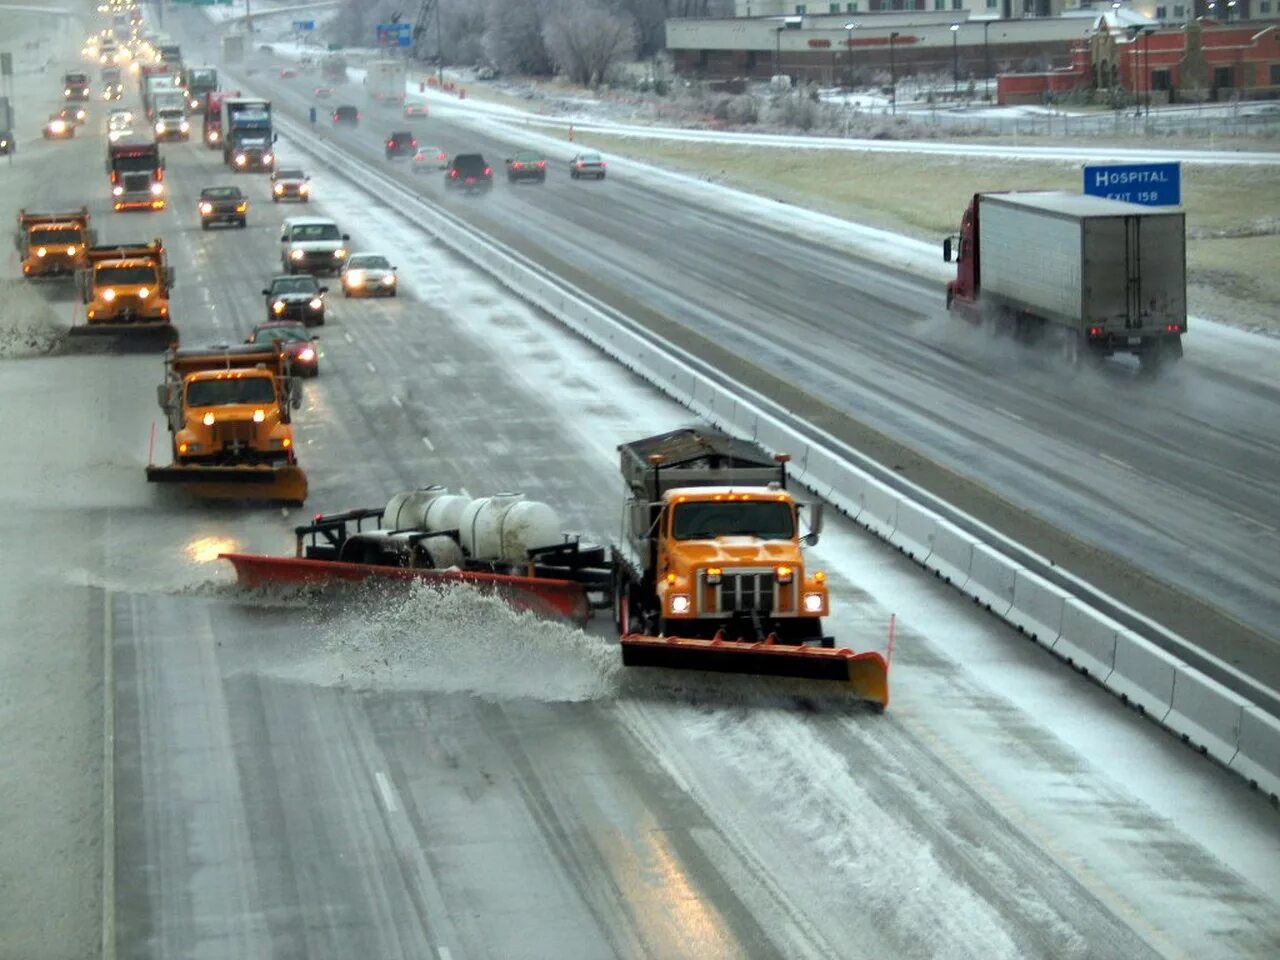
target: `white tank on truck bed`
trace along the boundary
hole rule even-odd
[[[1149,207],[1087,195],[1046,192],[1042,193],[994,193],[981,195],[978,222],[982,298],[1085,332],[1099,327],[1111,335],[1137,337],[1168,333],[1172,325],[1186,329],[1185,217],[1181,209]]]

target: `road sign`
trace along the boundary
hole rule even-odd
[[[1084,193],[1134,203],[1153,206],[1176,206],[1180,204],[1180,162],[1139,164],[1089,165],[1084,166]]]
[[[293,23],[293,28],[295,32],[312,32],[315,28],[315,20],[295,20]]]
[[[392,23],[388,24],[378,24],[375,29],[376,45],[382,47],[390,46],[407,47],[411,46],[411,25],[407,23]]]

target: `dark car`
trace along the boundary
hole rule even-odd
[[[528,180],[541,183],[545,182],[547,162],[545,158],[536,152],[532,151],[519,151],[511,158],[507,158],[506,162],[508,182],[513,183]]]
[[[306,326],[324,325],[325,311],[324,296],[329,288],[320,285],[313,275],[296,275],[292,276],[280,276],[273,279],[269,288],[262,290],[266,301],[266,314],[269,321],[287,321],[300,322]]]
[[[478,153],[459,154],[454,157],[445,175],[446,189],[465,189],[469,191],[485,192],[492,188],[492,169],[485,161],[482,155]]]
[[[340,105],[332,113],[332,122],[334,126],[345,126],[353,128],[359,127],[360,114],[357,108],[351,105]]]
[[[600,154],[593,152],[585,152],[575,155],[570,162],[570,174],[572,179],[580,179],[588,177],[596,179],[604,179],[606,175],[606,163]]]
[[[413,155],[417,151],[418,143],[417,138],[407,131],[394,131],[387,139],[385,145],[386,158],[390,159]]]
[[[300,376],[316,376],[318,372],[319,350],[317,342],[318,337],[310,332],[305,324],[294,321],[269,321],[255,326],[245,343],[254,344],[262,344],[279,342],[282,350],[289,358],[294,371]]]
[[[198,205],[202,228],[206,230],[214,223],[232,224],[244,228],[247,223],[248,200],[239,188],[234,186],[216,186],[203,188],[200,194]]]

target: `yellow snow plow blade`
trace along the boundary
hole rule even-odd
[[[627,634],[621,637],[623,664],[629,666],[647,666],[820,680],[838,683],[859,699],[869,702],[879,710],[886,709],[889,699],[887,661],[877,652],[856,653],[847,650],[768,642],[749,642],[720,639],[698,639]]]
[[[70,336],[80,338],[100,338],[111,341],[116,348],[135,347],[141,350],[165,350],[179,342],[179,334],[176,326],[168,322],[139,322],[117,323],[85,323],[73,325],[68,332]]]
[[[199,499],[257,500],[279,502],[300,505],[305,501],[308,490],[306,475],[298,466],[290,464],[281,466],[259,465],[230,466],[174,465],[164,467],[148,466],[147,471],[147,482],[179,484]]]

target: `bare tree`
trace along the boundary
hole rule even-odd
[[[484,7],[471,0],[437,0],[440,4],[441,29],[444,35],[443,54],[446,63],[463,64],[476,64],[483,58],[483,41],[486,25],[486,12]]]
[[[604,80],[609,69],[620,61],[634,54],[635,48],[635,28],[630,20],[585,0],[565,0],[545,25],[543,34],[547,49],[556,63],[571,81],[594,87]]]
[[[548,75],[554,73],[555,65],[547,49],[543,36],[543,30],[552,8],[551,0],[489,0],[486,11],[486,28],[484,38],[484,48],[488,58],[506,73],[528,75]]]

